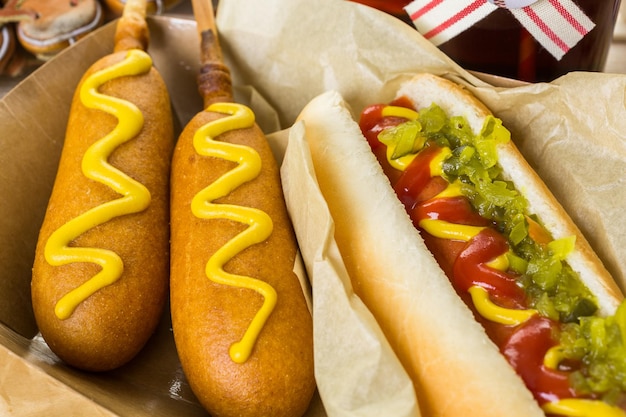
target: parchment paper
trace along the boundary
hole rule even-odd
[[[217,20],[226,59],[233,73],[238,100],[253,107],[266,134],[281,130],[274,147],[280,159],[300,109],[313,97],[331,88],[342,92],[356,112],[368,104],[390,100],[398,84],[416,71],[427,71],[454,78],[476,92],[512,131],[514,140],[579,224],[609,269],[624,288],[626,227],[624,179],[626,155],[625,76],[575,73],[548,84],[496,88],[487,83],[508,85],[516,83],[463,71],[407,25],[372,9],[342,0],[222,0],[219,7]],[[149,416],[206,416],[187,386],[173,346],[168,311],[153,339],[136,360],[122,369],[107,374],[88,374],[68,368],[54,357],[37,334],[29,293],[30,271],[36,238],[55,173],[72,92],[85,69],[98,58],[110,52],[114,28],[111,23],[68,48],[29,77],[0,101],[0,189],[4,198],[0,208],[0,298],[0,343],[1,347],[0,394],[9,415],[25,415],[29,403],[38,403],[37,415],[72,415],[57,411],[60,403],[67,403],[67,409],[96,410],[90,415]],[[385,342],[376,337],[378,327],[351,291],[332,242],[331,223],[312,217],[312,227],[319,225],[314,242],[323,242],[318,255],[332,264],[306,265],[312,276],[314,303],[325,308],[315,319],[317,376],[330,415],[416,415],[415,405],[403,375]],[[200,109],[201,102],[196,90],[198,63],[197,35],[193,21],[156,17],[149,19],[151,31],[151,53],[168,86],[179,129]],[[315,287],[318,270],[335,279],[328,282],[325,299],[322,285]],[[319,401],[314,401],[307,416],[327,415]],[[40,385],[46,387],[30,393],[17,387]],[[320,214],[312,203],[308,208],[312,216]],[[304,188],[300,193],[305,202],[311,201]],[[288,182],[297,185],[296,174]],[[266,109],[268,102],[276,113]]]
[[[302,122],[290,128],[287,148],[281,171],[287,204],[292,216],[313,289],[313,307],[316,381],[328,416],[375,416],[388,415],[408,417],[420,415],[413,385],[385,338],[375,319],[353,290],[352,285],[334,238],[334,222],[318,186]],[[278,136],[272,136],[272,140],[278,140]]]
[[[501,118],[512,132],[514,140],[582,230],[622,288],[626,289],[626,261],[622,250],[626,245],[626,216],[622,210],[626,202],[625,178],[626,170],[626,111],[625,107],[626,75],[571,73],[549,84],[524,85],[495,77],[485,77],[465,71],[425,40],[411,27],[391,17],[354,3],[334,0],[307,1],[301,0],[266,0],[261,6],[249,0],[230,0],[223,3],[218,13],[218,23],[225,38],[225,47],[239,71],[238,83],[253,85],[277,109],[283,128],[291,125],[304,105],[317,94],[330,89],[338,90],[357,113],[367,104],[390,100],[398,84],[416,72],[425,71],[449,77],[467,86]],[[508,86],[495,88],[492,84]]]
[[[169,310],[165,310],[159,327],[142,352],[126,366],[110,372],[100,373],[87,373],[68,367],[53,354],[38,333],[32,311],[30,296],[30,278],[36,240],[54,178],[63,140],[72,95],[82,74],[96,60],[112,51],[115,22],[111,22],[44,65],[0,100],[0,189],[4,198],[0,208],[0,243],[3,249],[0,253],[0,375],[0,415],[5,416],[155,416],[207,416],[206,412],[197,401],[186,381],[174,346]],[[195,22],[188,19],[152,17],[148,21],[150,29],[150,54],[169,88],[177,132],[202,108],[202,101],[197,91],[196,78],[199,68],[199,46]],[[263,130],[272,131],[279,129],[276,115],[259,94],[248,86],[235,86],[236,99],[253,107]],[[306,417],[322,417],[326,415],[317,395],[307,412]]]
[[[389,101],[399,84],[416,72],[424,71],[446,76],[464,85],[482,99],[511,130],[516,143],[570,213],[620,284],[624,288],[623,232],[626,220],[622,210],[626,196],[623,185],[626,159],[624,97],[626,78],[620,75],[592,74],[571,74],[550,84],[531,85],[467,72],[443,55],[408,26],[364,7],[329,0],[312,3],[303,1],[264,3],[265,11],[240,12],[252,6],[244,0],[239,0],[220,11],[220,26],[227,37],[227,47],[237,67],[242,69],[240,83],[254,85],[278,111],[283,126],[289,126],[306,103],[319,93],[332,89],[341,92],[356,113],[370,103]],[[333,224],[315,181],[301,127],[293,126],[282,172],[285,190],[313,287],[317,380],[328,415],[358,415],[377,416],[393,408],[393,415],[417,415],[411,391],[403,390],[406,376],[397,367],[393,355],[377,335],[380,330],[354,294],[333,240]],[[265,42],[268,35],[275,42]]]

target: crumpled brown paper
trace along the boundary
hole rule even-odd
[[[626,291],[626,214],[624,210],[626,203],[626,75],[594,74],[580,72],[569,74],[549,84],[538,84],[509,89],[471,88],[483,100],[511,131],[513,140],[562,204],[594,248],[623,291]]]
[[[287,148],[281,170],[286,201],[291,214],[312,285],[314,326],[315,368],[318,388],[326,410],[329,416],[372,416],[391,415],[401,417],[419,416],[417,401],[412,383],[389,345],[376,321],[363,302],[353,291],[349,276],[334,238],[334,223],[317,183],[313,165],[304,133],[304,125],[300,122],[290,129]]]
[[[372,9],[342,0],[265,0],[228,0],[220,3],[217,22],[226,60],[233,73],[238,99],[254,108],[265,133],[290,128],[305,103],[328,88],[340,91],[356,112],[369,103],[389,101],[399,83],[421,70],[454,78],[475,92],[511,129],[514,139],[579,225],[624,289],[626,227],[624,178],[626,159],[625,77],[599,74],[572,74],[548,84],[496,88],[487,83],[510,84],[496,78],[477,76],[462,70],[407,25]],[[167,314],[153,339],[136,360],[124,369],[102,375],[84,374],[59,363],[36,334],[29,294],[30,270],[36,237],[53,180],[72,94],[82,72],[94,61],[111,50],[114,27],[108,24],[51,60],[0,101],[0,189],[5,197],[0,208],[1,271],[0,286],[0,344],[9,351],[0,370],[0,396],[25,405],[31,401],[51,408],[60,401],[81,399],[76,407],[99,406],[119,416],[206,416],[188,388],[176,356]],[[316,352],[320,386],[329,405],[328,415],[412,415],[415,407],[402,375],[384,342],[372,336],[367,346],[341,338],[345,328],[316,327],[316,337],[335,350]],[[193,21],[158,17],[150,18],[151,42],[150,51],[169,88],[179,129],[200,109],[201,101],[196,89],[196,77],[199,65],[197,35]],[[320,287],[314,289],[314,303],[326,303],[324,322],[351,326],[351,318],[362,324],[362,335],[377,335],[376,324],[350,290],[331,240],[326,240],[319,258],[332,260],[337,279],[331,283],[326,300]],[[39,383],[43,372],[44,385],[61,383],[71,394],[43,389],[34,394],[11,388],[11,384]],[[373,356],[359,354],[373,345],[384,355],[369,363]],[[314,402],[307,416],[327,415],[320,403]],[[401,390],[378,390],[386,382]],[[334,315],[335,310],[353,314],[352,318]],[[338,366],[355,372],[332,373]],[[277,143],[275,149],[280,153],[287,143]],[[276,137],[284,139],[292,132],[284,131]],[[271,105],[277,113],[267,111],[266,104]],[[320,214],[310,205],[311,215]],[[37,370],[23,373],[19,369]]]
[[[582,229],[622,288],[626,286],[626,260],[620,254],[626,245],[626,217],[621,209],[626,199],[623,185],[626,159],[624,94],[626,90],[626,76],[614,74],[571,73],[549,84],[523,84],[467,72],[460,68],[408,26],[390,17],[349,2],[326,0],[314,4],[304,1],[269,1],[253,13],[241,12],[253,7],[247,0],[236,0],[224,4],[219,21],[222,31],[227,38],[226,46],[237,67],[242,69],[238,82],[253,84],[278,111],[284,128],[293,122],[299,111],[309,100],[322,91],[335,89],[342,93],[353,109],[358,112],[367,104],[390,99],[399,83],[415,72],[424,71],[447,76],[465,85],[482,99],[510,129],[518,146]],[[485,81],[509,87],[496,89]]]
[[[241,11],[254,6],[244,0],[236,0],[221,10],[219,24],[227,38],[226,46],[237,68],[241,68],[239,83],[254,85],[278,111],[283,126],[288,127],[306,103],[321,92],[333,89],[341,92],[356,113],[370,103],[386,102],[394,96],[397,86],[416,72],[430,72],[448,77],[464,85],[482,99],[511,130],[516,143],[575,220],[623,289],[625,285],[623,247],[626,243],[624,206],[626,195],[623,185],[626,163],[624,94],[626,90],[626,77],[619,75],[593,74],[571,74],[552,83],[531,85],[465,71],[439,52],[407,25],[364,7],[337,1],[271,1],[249,13]],[[303,252],[308,254],[308,267],[313,289],[318,384],[328,415],[380,415],[380,407],[395,407],[397,415],[411,415],[410,394],[399,388],[402,372],[394,373],[393,356],[374,336],[378,330],[353,293],[332,239],[332,224],[323,201],[316,201],[319,195],[299,127],[295,125],[282,171],[287,199],[296,222]],[[363,392],[371,394],[370,402],[361,402]],[[343,373],[347,368],[360,371]]]
[[[626,247],[626,216],[622,208],[626,203],[624,181],[626,170],[626,76],[617,74],[571,73],[549,84],[524,85],[493,77],[482,77],[465,71],[427,42],[410,26],[366,7],[344,1],[322,0],[317,2],[269,0],[258,6],[248,0],[232,0],[221,5],[218,23],[225,38],[225,46],[239,72],[238,83],[254,85],[277,110],[284,128],[294,122],[300,109],[317,94],[330,89],[339,91],[355,111],[360,111],[365,105],[390,99],[399,83],[415,72],[424,71],[447,76],[465,85],[480,97],[512,132],[515,142],[577,223],[621,286],[626,290],[626,260],[622,248]],[[494,88],[484,80],[501,85],[520,85],[507,88]]]

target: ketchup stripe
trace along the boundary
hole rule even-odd
[[[489,265],[492,260],[509,251],[509,245],[505,236],[489,225],[491,221],[481,218],[464,195],[441,197],[438,193],[426,200],[418,201],[432,178],[442,178],[430,169],[434,159],[440,155],[441,148],[431,144],[420,151],[402,173],[397,181],[390,180],[400,199],[406,206],[413,224],[419,228],[423,220],[445,221],[457,225],[461,224],[482,226],[482,230],[467,240],[461,239],[462,247],[441,245],[440,241],[451,241],[448,237],[438,237],[423,229],[424,242],[445,271],[453,287],[460,293],[467,293],[472,287],[480,287],[486,291],[490,302],[503,309],[526,310],[528,306],[524,289],[517,285],[517,276],[506,271]],[[472,299],[466,300],[468,307],[476,312],[484,329],[509,363],[522,378],[528,388],[541,406],[546,402],[572,397],[575,393],[570,388],[568,373],[564,371],[554,371],[543,365],[545,353],[559,342],[554,337],[559,322],[534,314],[520,325],[513,327],[494,320],[499,318],[483,314]],[[380,120],[376,123],[364,122],[363,116],[359,122],[365,136],[376,126],[383,126]],[[385,151],[375,154],[382,166],[389,165]],[[365,110],[361,114],[369,117],[377,112]],[[363,126],[368,126],[368,130],[363,130]]]

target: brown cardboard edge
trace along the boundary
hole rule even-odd
[[[76,402],[76,415],[165,416],[173,415],[202,416],[207,414],[195,399],[184,378],[175,350],[167,310],[156,333],[138,357],[122,369],[102,374],[82,373],[61,363],[47,347],[38,334],[30,305],[30,271],[34,254],[34,247],[56,171],[72,95],[81,75],[94,62],[111,51],[115,21],[102,27],[64,51],[23,80],[0,101],[0,123],[3,127],[0,144],[5,150],[0,156],[3,168],[0,174],[0,188],[11,202],[1,207],[0,242],[12,242],[0,252],[0,260],[5,278],[0,281],[0,294],[13,294],[1,305],[0,348],[5,358],[0,392],[7,403],[19,402],[23,408],[11,408],[22,416],[36,405],[43,415],[70,415],[55,406]],[[160,17],[148,17],[156,67],[165,67],[163,59],[174,58],[185,71],[196,71],[195,23],[191,20]],[[175,114],[180,126],[199,100],[195,85],[195,77],[178,77],[163,75],[181,95],[189,95],[190,99],[180,104],[188,109]],[[10,388],[20,386],[23,382],[38,388],[22,399]],[[168,52],[180,41],[188,46]],[[15,177],[21,178],[19,187],[14,187]],[[182,25],[186,30],[169,30]],[[187,38],[181,41],[180,36],[190,36],[192,43]],[[182,61],[184,52],[189,55]],[[187,80],[187,88],[181,85]]]
[[[22,358],[28,355],[28,348],[15,340],[16,346],[8,347],[0,344],[0,387],[1,397],[4,401],[0,401],[0,413],[4,416],[19,416],[32,415],[65,416],[69,417],[87,415],[97,417],[103,417],[116,416],[112,412],[48,374],[38,365]],[[0,326],[0,335],[9,331],[5,328]],[[14,379],[13,375],[20,375]]]
[[[25,415],[23,411],[37,406],[43,415],[166,416],[207,416],[206,412],[199,404],[188,386],[176,354],[171,331],[171,324],[167,308],[155,334],[137,358],[121,369],[101,374],[86,373],[70,368],[59,361],[38,334],[28,295],[0,305],[0,359],[7,358],[0,379],[6,387],[28,385],[37,389],[20,398],[13,390],[0,388],[0,396],[23,405],[16,415]],[[14,242],[9,249],[0,253],[0,262],[8,279],[0,280],[0,294],[30,294],[30,273],[36,240],[56,171],[72,95],[84,71],[94,62],[111,51],[116,20],[98,29],[39,68],[0,100],[0,124],[4,129],[0,145],[13,151],[1,153],[0,190],[11,196],[13,205],[0,210],[0,222],[6,221],[6,227],[0,227],[0,241]],[[149,51],[170,90],[178,135],[182,126],[203,106],[195,84],[199,63],[195,24],[191,19],[153,16],[148,18],[150,33]],[[325,415],[320,398],[316,394],[306,415]],[[12,186],[16,174],[23,179],[18,190]],[[60,408],[64,403],[71,406],[69,410]]]

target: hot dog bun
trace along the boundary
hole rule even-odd
[[[423,416],[544,416],[543,412],[527,389],[458,295],[417,231],[355,121],[348,105],[337,92],[328,92],[312,100],[303,110],[298,119],[304,122],[318,181],[336,225],[335,237],[357,293],[376,317],[391,345],[413,379]],[[546,224],[555,237],[576,234],[577,247],[568,260],[596,295],[602,311],[613,313],[622,296],[576,227],[512,144],[498,148],[498,155],[506,176],[519,183],[533,210]],[[465,115],[474,130],[480,129],[489,110],[460,86],[438,77],[423,73],[400,87],[398,96],[406,96],[418,110],[435,102],[450,114]]]
[[[170,160],[174,144],[173,125],[168,92],[160,74],[152,67],[150,57],[140,49],[114,52],[93,64],[82,78],[73,98],[64,145],[54,185],[37,244],[32,279],[32,302],[37,323],[45,341],[62,360],[78,368],[94,371],[109,370],[123,365],[135,356],[149,339],[161,317],[167,295],[169,239],[168,222]],[[114,260],[106,261],[104,268],[101,259],[119,257],[122,270],[120,275],[102,283],[102,287],[91,294],[77,294],[75,299],[64,297],[83,285],[101,285],[96,276],[111,270]],[[109,103],[107,109],[91,108],[95,104],[81,101],[81,96],[90,96],[90,90],[123,102]],[[138,25],[137,32],[148,31],[138,9],[122,25]],[[83,170],[93,165],[100,166],[108,164],[114,168],[88,178]],[[99,149],[104,150],[104,162],[95,164],[87,161]],[[106,252],[77,254],[79,248],[92,248]],[[103,212],[105,205],[118,207],[113,211]],[[121,68],[122,73],[107,74],[114,68]],[[122,110],[134,106],[138,109],[138,113]],[[137,122],[137,132],[129,126]],[[83,86],[92,84],[93,90]]]
[[[104,19],[102,7],[98,0],[61,1],[57,0],[24,0],[20,6],[20,10],[27,11],[32,17],[20,20],[17,26],[17,36],[19,41],[25,49],[41,60],[47,60],[101,25]]]
[[[542,180],[515,146],[514,140],[500,145],[497,150],[500,164],[504,167],[506,178],[524,187],[523,193],[529,204],[529,211],[536,214],[555,239],[571,236],[576,236],[576,249],[568,256],[567,261],[580,276],[582,281],[598,298],[601,311],[604,315],[613,314],[623,297],[621,291],[592,248],[585,237]],[[487,107],[468,91],[463,89],[457,84],[430,74],[421,74],[403,85],[397,93],[397,97],[408,97],[417,110],[427,107],[435,101],[449,114],[461,114],[466,116],[474,132],[480,131],[487,116],[492,114]]]

